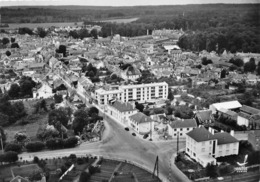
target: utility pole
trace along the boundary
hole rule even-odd
[[[2,153],[4,153],[3,144],[2,134],[0,132],[0,136],[1,142],[0,140],[1,144]]]
[[[177,133],[177,154],[178,156],[179,146],[179,130]]]
[[[158,167],[159,163],[158,156],[156,158],[153,174],[152,177],[153,179],[155,175],[155,171],[157,171],[157,176],[159,179],[159,165]]]

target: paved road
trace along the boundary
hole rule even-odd
[[[48,158],[59,157],[68,155],[72,153],[79,155],[84,155],[88,154],[97,155],[101,155],[105,157],[118,158],[126,160],[132,161],[147,168],[151,171],[153,171],[154,166],[157,155],[159,158],[159,176],[166,180],[163,181],[178,182],[186,182],[190,180],[174,165],[172,160],[170,166],[170,160],[175,152],[177,147],[176,142],[171,141],[163,142],[152,142],[145,140],[132,136],[130,132],[125,131],[121,125],[107,117],[105,117],[105,122],[106,128],[104,132],[103,137],[101,142],[87,144],[87,143],[82,144],[76,148],[50,151],[46,151],[34,153],[24,153],[19,156],[25,160],[32,159],[34,155],[43,158]],[[185,143],[181,142],[178,148],[183,148]],[[70,84],[64,80],[66,86],[70,87]],[[166,181],[170,172],[171,179]],[[82,97],[85,96],[81,93],[77,93]]]

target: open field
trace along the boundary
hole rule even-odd
[[[32,140],[36,140],[36,136],[38,128],[44,125],[48,122],[48,112],[39,112],[38,114],[34,114],[34,105],[35,105],[37,101],[26,101],[22,103],[24,103],[24,106],[28,115],[24,118],[27,122],[28,120],[28,124],[22,125],[15,124],[4,128],[7,134],[7,142],[12,141],[14,138],[15,133],[19,132],[17,131],[22,131],[26,132],[31,139]],[[51,99],[46,99],[46,105],[48,109],[50,104],[51,103],[54,101]]]
[[[8,25],[10,26],[4,29],[16,29],[24,27],[29,27],[27,28],[33,29],[38,27],[49,28],[53,26],[56,27],[69,27],[67,26],[73,27],[82,26],[83,22],[55,22],[51,23],[11,23]],[[124,18],[120,19],[114,19],[98,20],[95,22],[100,22],[117,23],[130,23],[134,21],[136,21],[140,18]]]

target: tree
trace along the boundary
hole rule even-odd
[[[10,41],[8,38],[4,37],[2,40],[2,43],[5,45],[11,42]]]
[[[11,43],[14,43],[16,39],[13,37],[11,37]]]
[[[6,143],[5,149],[4,147],[5,152],[11,151],[15,152],[20,153],[22,149],[22,146],[20,144],[12,143],[8,143],[7,145]]]
[[[35,152],[40,151],[44,149],[45,145],[43,142],[37,141],[35,142],[28,142],[30,143],[26,144],[25,149],[26,147],[27,151],[31,152]]]
[[[55,103],[60,103],[64,100],[63,99],[62,95],[55,94],[54,97]]]
[[[72,128],[73,126],[74,133],[77,134],[82,132],[84,127],[90,123],[90,120],[88,111],[83,108],[78,110],[74,113],[74,118]]]
[[[244,66],[244,71],[247,72],[254,72],[256,68],[255,58],[254,60],[254,58],[250,58],[249,62],[245,63]]]
[[[258,75],[260,75],[260,62],[258,62],[257,70],[256,70]]]
[[[3,127],[8,125],[9,123],[9,117],[6,115],[0,112],[0,127]]]
[[[11,54],[12,53],[8,50],[8,52],[7,50],[5,54],[7,54],[5,55],[9,57]]]
[[[69,36],[73,37],[74,39],[78,39],[80,37],[76,30],[71,31],[69,32]]]
[[[90,117],[93,113],[94,114],[98,115],[99,114],[99,110],[95,107],[91,107],[91,109],[90,107],[88,112],[90,113]]]
[[[19,44],[14,42],[14,43],[11,44],[11,48],[20,48]]]
[[[27,141],[28,137],[28,135],[24,132],[20,132],[22,131],[15,133],[14,140],[15,138],[15,142],[21,145],[22,145]]]
[[[255,151],[251,152],[248,156],[248,164],[251,165],[260,164],[260,151]]]
[[[225,78],[226,76],[226,70],[224,68],[221,72],[221,78]]]
[[[55,125],[59,122],[64,126],[67,127],[70,115],[69,117],[68,109],[67,111],[66,108],[58,108],[60,109],[55,109],[51,111],[50,110],[48,122],[50,125],[54,125],[56,127]]]
[[[36,84],[32,79],[31,77],[23,76],[19,81],[20,89],[20,93],[21,97],[23,97],[27,96],[32,97],[33,93],[32,94],[32,90],[36,85]]]
[[[25,27],[21,28],[19,28],[18,31],[19,34],[26,34],[33,35],[33,31],[29,28]]]
[[[64,58],[65,56],[66,58],[66,46],[64,45],[60,45],[58,51],[58,53],[62,53]]]
[[[54,138],[58,137],[60,133],[59,133],[57,129],[54,128],[54,126],[50,127],[52,126],[48,127],[44,126],[43,127],[39,127],[39,128],[36,135],[37,137],[38,138],[43,141],[46,140],[51,139],[49,138]]]
[[[0,162],[5,162],[12,163],[17,161],[18,159],[18,153],[11,151],[9,151],[5,153],[0,155]]]
[[[142,104],[137,103],[139,102],[135,102],[136,109],[137,109],[141,112],[143,112],[144,108],[144,105]]]
[[[78,143],[78,138],[76,137],[71,137],[65,140],[64,141],[64,147],[67,148],[71,148],[75,147]]]
[[[217,166],[212,164],[208,163],[206,167],[206,175],[212,178],[214,178],[218,176],[217,170]]]
[[[202,64],[205,65],[212,64],[212,60],[206,59],[208,58],[204,57],[200,60],[202,60]]]
[[[19,96],[20,90],[20,86],[19,85],[15,83],[16,84],[12,84],[8,92],[8,95],[12,98],[18,98]]]
[[[6,132],[5,134],[4,130],[2,126],[0,126],[0,147],[5,145],[4,144],[4,143],[6,140]],[[1,151],[3,149],[1,148],[0,148]],[[1,143],[2,141],[3,143]]]
[[[168,98],[171,102],[174,98],[174,96],[171,90],[172,89],[168,89]]]
[[[38,27],[37,30],[37,32],[40,38],[44,38],[48,33],[42,28]]]
[[[82,172],[81,172],[79,180],[79,182],[89,182],[91,175],[88,173],[84,171]]]
[[[46,141],[46,147],[50,149],[56,149],[64,147],[63,146],[63,140],[59,138],[52,138]]]
[[[92,29],[90,33],[91,35],[94,39],[98,39],[98,33],[96,29]]]
[[[239,58],[235,59],[232,58],[228,61],[238,67],[242,67],[244,64],[243,60]]]

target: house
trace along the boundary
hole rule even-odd
[[[229,110],[236,110],[242,107],[242,105],[237,101],[229,101],[227,102],[215,103],[210,105],[209,108],[212,112],[214,114],[215,114],[221,109],[219,108],[223,108]]]
[[[45,63],[32,63],[28,65],[28,69],[31,71],[34,71],[38,73],[44,73],[45,69]]]
[[[213,129],[209,127],[209,130],[203,127],[199,127],[201,128],[196,128],[186,134],[186,152],[191,158],[195,160],[199,163],[204,167],[206,167],[208,163],[215,164],[216,164],[216,160],[215,158],[238,154],[239,146],[239,141],[231,135],[229,133],[223,132],[218,133],[214,133],[214,129]]]
[[[154,122],[150,117],[146,115],[141,112],[137,112],[136,114],[130,116],[129,119],[129,123],[132,128],[138,133],[142,135],[149,133],[149,132],[154,130]]]
[[[197,123],[196,123],[195,119],[186,119],[182,120],[179,120],[173,121],[169,124],[168,125],[168,134],[174,138],[180,137],[178,138],[184,138],[186,137],[186,133],[196,128],[197,127]]]
[[[30,182],[29,179],[21,177],[22,176],[17,176],[13,178],[10,182]]]
[[[251,143],[255,150],[260,150],[260,130],[253,130],[249,132],[248,137],[248,141]]]
[[[135,104],[134,102],[132,103],[127,102],[125,103],[115,100],[117,101],[112,101],[107,105],[107,109],[106,111],[109,116],[120,122],[125,125],[129,126],[129,117],[132,115],[137,113],[138,112],[136,108],[135,109]]]
[[[260,129],[260,110],[249,106],[244,105],[240,108],[240,112],[238,113],[237,122],[238,125],[245,125],[247,127],[251,126],[253,128],[259,127]]]
[[[195,118],[198,124],[207,124],[212,123],[214,118],[213,119],[212,112],[211,110],[200,110],[202,111],[197,111],[195,114]]]
[[[48,98],[53,96],[54,94],[52,89],[48,84],[44,83],[42,85],[38,90],[34,91],[33,92],[33,98]]]

